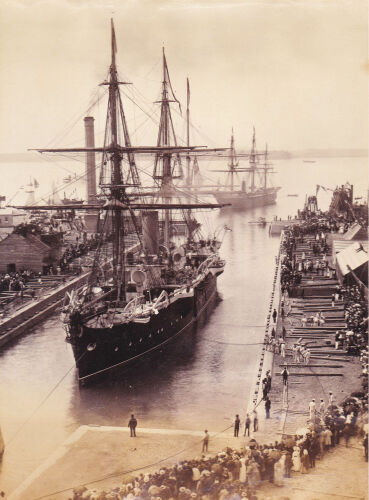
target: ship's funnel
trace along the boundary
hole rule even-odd
[[[158,254],[159,248],[159,219],[157,211],[148,211],[146,212],[141,212],[142,218],[142,223],[143,243],[144,249],[150,254]]]
[[[96,202],[96,173],[95,152],[91,151],[86,153],[86,171],[87,193],[87,201],[90,205]],[[94,118],[90,116],[84,118],[85,128],[85,142],[86,148],[95,148],[94,129]]]

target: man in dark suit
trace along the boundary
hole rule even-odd
[[[128,424],[128,426],[130,429],[130,437],[136,437],[136,433],[135,430],[137,426],[137,421],[133,414],[132,414]]]

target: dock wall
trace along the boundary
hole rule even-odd
[[[262,400],[262,381],[269,369],[272,373],[273,365],[273,353],[266,350],[266,339],[270,336],[273,326],[272,311],[273,313],[274,308],[279,312],[280,296],[280,282],[281,260],[281,251],[283,236],[283,232],[280,237],[280,241],[273,278],[272,286],[267,313],[265,327],[264,344],[257,365],[257,372],[255,376],[255,381],[252,385],[247,411],[249,413],[251,413],[255,407],[259,406]]]

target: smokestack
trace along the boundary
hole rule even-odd
[[[158,211],[147,211],[145,212],[141,212],[142,218],[143,245],[146,251],[150,254],[157,254],[159,249],[159,230]]]
[[[86,152],[86,170],[87,192],[87,202],[92,204],[96,202],[96,171],[95,156],[95,152]],[[84,118],[85,128],[85,142],[86,148],[95,148],[94,131],[94,118],[90,116]]]

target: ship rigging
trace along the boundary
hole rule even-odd
[[[67,341],[72,345],[80,381],[85,381],[118,367],[126,367],[134,361],[151,355],[186,331],[211,305],[217,293],[217,277],[223,272],[225,264],[218,253],[221,242],[216,236],[204,239],[199,236],[198,225],[191,214],[194,209],[221,208],[221,203],[203,202],[189,189],[176,188],[175,181],[183,178],[182,163],[183,155],[187,163],[187,179],[189,179],[189,163],[193,154],[220,151],[224,149],[210,150],[203,146],[190,146],[188,132],[186,146],[178,146],[171,114],[171,104],[180,105],[172,89],[165,53],[163,49],[163,77],[160,103],[160,121],[156,146],[132,146],[119,87],[129,83],[120,80],[116,65],[117,48],[114,25],[111,21],[111,61],[108,80],[101,84],[108,87],[108,103],[103,147],[36,149],[41,153],[102,153],[100,187],[102,194],[99,203],[70,206],[79,210],[97,210],[101,215],[98,222],[99,242],[87,285],[66,295],[63,309],[63,321],[67,334]],[[154,154],[153,178],[157,185],[148,192],[143,191],[136,162],[136,154]],[[188,229],[181,241],[173,237],[174,211],[180,216]],[[126,248],[126,236],[132,228],[137,237],[137,243]],[[57,210],[57,206],[45,205],[36,209]],[[189,93],[187,103],[187,124],[189,119]]]

